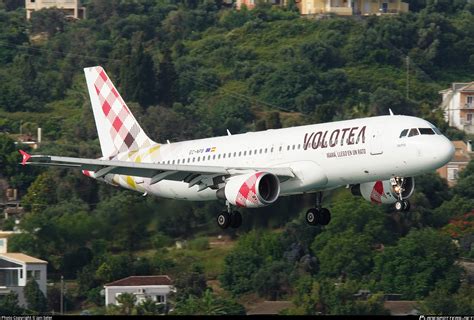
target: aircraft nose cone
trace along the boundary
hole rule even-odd
[[[445,138],[444,138],[442,142],[443,143],[440,143],[438,147],[436,147],[440,164],[442,166],[449,162],[452,158],[453,157],[455,152],[455,148],[453,144],[449,139]]]

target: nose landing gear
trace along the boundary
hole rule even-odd
[[[390,179],[391,184],[393,189],[397,195],[398,200],[395,202],[394,206],[396,211],[400,212],[404,212],[409,211],[410,207],[410,203],[407,199],[403,199],[403,193],[405,190],[404,185],[405,187],[405,179],[402,177],[395,177]]]
[[[328,225],[331,219],[331,214],[329,210],[321,207],[322,193],[323,192],[318,192],[316,195],[316,206],[313,208],[311,208],[307,211],[306,216],[306,222],[310,225],[314,226],[319,225]]]

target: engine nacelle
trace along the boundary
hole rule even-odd
[[[225,187],[217,191],[217,196],[228,201],[233,205],[240,207],[254,208],[266,206],[273,203],[278,199],[280,192],[280,183],[278,178],[274,174],[266,172],[257,172],[255,173],[244,174],[232,177],[227,181]]]
[[[376,203],[391,204],[395,203],[398,199],[398,194],[396,191],[398,187],[397,184],[393,185],[390,180],[384,180],[353,185],[351,189],[352,194],[360,196],[369,201]],[[403,178],[402,190],[402,198],[404,199],[408,198],[413,194],[415,185],[413,176],[407,178]]]

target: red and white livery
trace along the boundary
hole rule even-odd
[[[393,203],[397,210],[409,210],[408,199],[414,191],[414,176],[439,168],[450,160],[454,152],[453,144],[432,124],[420,118],[394,115],[374,117],[231,135],[195,140],[161,144],[151,140],[140,126],[102,67],[98,66],[84,69],[102,152],[101,159],[89,159],[53,156],[30,155],[22,151],[23,164],[62,166],[81,169],[86,176],[117,186],[123,187],[146,194],[175,199],[195,201],[221,199],[226,201],[227,209],[217,215],[218,225],[223,228],[240,226],[242,219],[239,211],[231,210],[232,206],[238,207],[255,208],[271,205],[281,196],[306,193],[316,193],[316,206],[307,211],[306,220],[310,225],[327,224],[330,220],[330,211],[321,207],[322,192],[342,186],[350,186],[353,193],[375,203]]]

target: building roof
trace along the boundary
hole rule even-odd
[[[474,91],[474,82],[470,82],[472,83],[468,83],[460,89],[459,90],[464,92],[467,91],[469,92]]]
[[[11,236],[12,235],[16,234],[20,234],[22,232],[16,231],[6,231],[0,230],[0,238],[7,238]]]
[[[385,301],[384,304],[384,308],[390,311],[390,315],[395,316],[416,315],[420,314],[416,307],[417,301]]]
[[[144,286],[167,285],[172,285],[172,281],[169,276],[165,275],[159,275],[157,276],[132,276],[125,278],[106,284],[105,283],[106,288],[108,286]]]
[[[255,305],[252,309],[247,312],[247,315],[274,315],[279,314],[282,310],[293,307],[293,303],[290,301],[265,301]]]
[[[0,258],[4,257],[8,259],[16,262],[34,264],[46,264],[49,262],[35,258],[22,253],[0,253]]]
[[[474,91],[474,82],[464,83],[458,83],[454,82],[456,83],[452,83],[451,87],[443,90],[440,90],[439,93],[442,94],[451,92],[464,91]]]

